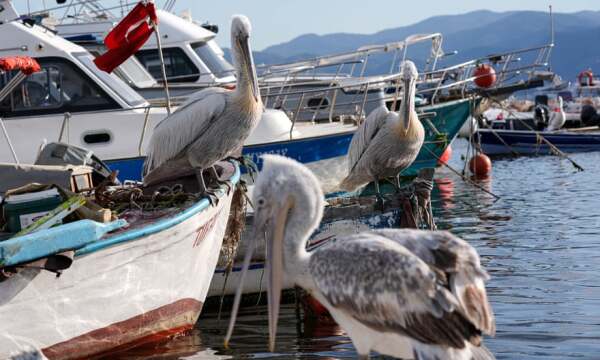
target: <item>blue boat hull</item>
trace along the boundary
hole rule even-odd
[[[262,163],[260,156],[266,154],[277,154],[287,156],[305,164],[311,164],[318,167],[320,162],[325,167],[330,165],[326,162],[337,159],[341,161],[346,154],[354,132],[344,132],[337,134],[247,146],[243,147],[243,154],[249,156],[261,169]],[[410,176],[416,175],[421,168],[434,168],[437,164],[437,158],[441,156],[447,146],[456,136],[461,127],[470,114],[471,100],[460,100],[422,108],[423,112],[435,112],[435,116],[429,119],[433,127],[424,122],[426,135],[424,147],[411,167],[405,170],[403,175]],[[119,178],[123,179],[140,180],[141,176],[144,157],[126,159],[108,160],[107,163],[111,169],[119,171]],[[332,172],[331,176],[338,176]]]
[[[497,130],[482,129],[477,131],[475,139],[479,139],[481,146],[483,152],[491,156],[514,155],[542,155],[551,153],[551,149],[546,143],[539,141],[536,133],[531,131]],[[600,151],[600,132],[596,133],[550,132],[541,132],[540,134],[559,149],[566,153]]]

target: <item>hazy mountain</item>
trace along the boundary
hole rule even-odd
[[[458,50],[458,54],[444,60],[448,64],[503,51],[540,45],[550,42],[550,18],[546,12],[523,11],[505,12],[500,13],[482,10],[458,15],[435,16],[411,25],[384,30],[371,34],[336,33],[323,35],[307,34],[296,37],[288,42],[271,46],[255,54],[255,63],[279,63],[326,54],[349,51],[368,44],[377,44],[401,40],[412,34],[440,32],[445,36],[443,48],[447,51]],[[554,15],[555,35],[556,46],[553,52],[552,63],[554,70],[566,78],[572,78],[584,68],[591,67],[600,73],[600,11],[583,11],[569,14],[561,13]],[[424,46],[409,49],[409,57],[424,58],[427,50]],[[389,70],[389,64],[375,61],[370,68],[372,72]]]

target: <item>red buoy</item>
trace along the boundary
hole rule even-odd
[[[470,159],[469,164],[469,169],[473,175],[477,178],[484,178],[489,176],[491,172],[492,168],[492,164],[490,159],[486,154],[480,153]]]
[[[447,147],[440,157],[438,161],[438,166],[442,166],[443,164],[447,164],[450,159],[452,155],[452,149],[450,145],[447,146]]]
[[[479,64],[472,75],[476,77],[474,81],[476,85],[482,88],[488,88],[492,86],[496,81],[496,73],[494,69],[490,65],[486,64]]]

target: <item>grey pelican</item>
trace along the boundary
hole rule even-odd
[[[239,15],[233,17],[231,25],[231,49],[237,73],[236,89],[232,91],[217,87],[205,89],[194,94],[175,111],[156,126],[150,141],[144,171],[146,184],[183,166],[196,168],[201,187],[205,187],[201,170],[211,167],[217,161],[231,155],[238,150],[257,124],[263,111],[263,106],[259,91],[254,63],[249,41],[251,26],[247,17]]]
[[[416,82],[418,75],[417,69],[413,62],[407,60],[402,63],[401,70],[401,78],[403,82],[403,99],[401,103],[399,113],[390,111],[384,106],[372,111],[355,132],[348,151],[348,164],[349,172],[347,176],[340,184],[340,188],[347,191],[352,191],[374,180],[378,197],[381,201],[378,180],[389,177],[396,177],[415,160],[424,141],[424,130],[415,110],[415,102]]]
[[[555,131],[561,129],[564,125],[566,121],[566,115],[563,108],[563,99],[560,95],[558,98],[558,111],[554,111],[550,113],[547,131]]]
[[[371,350],[394,357],[424,359],[493,359],[493,355],[481,344],[482,332],[493,335],[495,331],[494,315],[488,302],[484,282],[489,276],[481,266],[478,254],[469,244],[449,233],[406,229],[400,230],[377,230],[338,238],[310,252],[306,250],[307,241],[320,222],[323,214],[324,198],[317,179],[307,168],[293,160],[284,157],[269,155],[264,157],[264,166],[255,183],[253,197],[255,208],[253,229],[254,233],[245,258],[241,281],[243,282],[257,238],[266,238],[267,244],[266,272],[268,288],[269,349],[274,351],[282,280],[284,276],[303,288],[325,306],[337,322],[348,334],[361,358],[368,358]],[[227,346],[233,330],[242,288],[241,282],[235,298],[225,345]]]

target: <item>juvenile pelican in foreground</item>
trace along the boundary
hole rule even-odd
[[[245,258],[240,286],[237,291],[225,344],[230,340],[241,296],[242,283],[250,261],[254,244],[259,238],[266,237],[267,245],[266,273],[268,285],[269,350],[274,351],[282,279],[283,275],[303,288],[325,306],[337,322],[348,334],[361,358],[368,358],[370,351],[403,358],[430,359],[494,359],[481,342],[482,332],[493,335],[495,331],[495,319],[487,299],[484,282],[489,277],[481,266],[477,252],[469,244],[447,232],[437,232],[414,230],[376,230],[336,239],[310,252],[306,252],[306,243],[323,216],[324,198],[317,179],[307,168],[293,160],[278,156],[264,156],[264,166],[255,183],[253,197],[255,208],[253,229],[254,233]]]
[[[378,196],[380,196],[378,180],[385,178],[398,176],[400,172],[410,166],[416,158],[421,148],[425,137],[424,130],[415,110],[415,104],[416,82],[418,75],[416,67],[412,61],[404,61],[401,67],[401,76],[403,83],[403,99],[401,103],[399,112],[390,111],[384,106],[372,111],[355,132],[348,151],[348,161],[349,175],[340,183],[340,188],[347,191],[352,191],[374,181]]]
[[[232,91],[217,87],[205,89],[194,94],[174,112],[155,127],[148,150],[148,156],[144,165],[145,182],[167,175],[174,169],[191,166],[196,168],[200,183],[204,186],[201,170],[210,167],[217,161],[231,155],[238,150],[257,124],[263,111],[263,105],[261,100],[253,58],[249,42],[251,26],[247,16],[234,16],[231,25],[231,48],[237,75],[236,89]]]
[[[563,99],[560,95],[558,98],[558,111],[554,111],[550,113],[548,124],[546,131],[554,131],[558,130],[562,128],[566,122],[566,115],[563,108]]]

